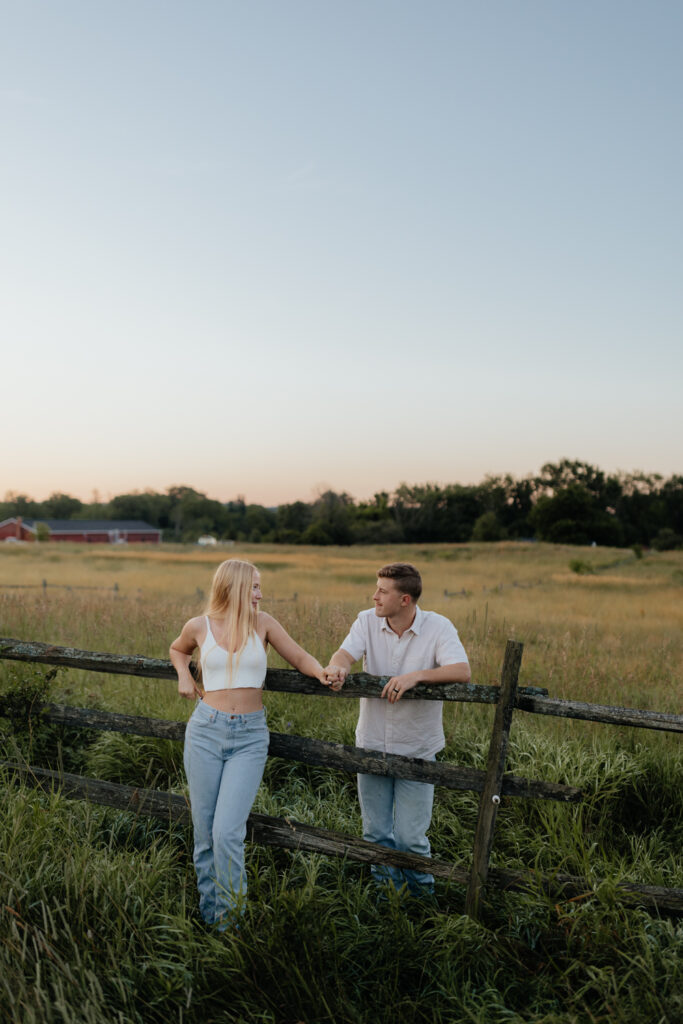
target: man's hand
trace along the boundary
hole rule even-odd
[[[340,691],[349,673],[349,669],[343,666],[333,664],[329,664],[324,670],[327,683],[333,691]]]
[[[421,681],[419,672],[412,672],[391,678],[383,689],[381,697],[386,698],[392,704],[401,699],[404,693],[413,688]]]

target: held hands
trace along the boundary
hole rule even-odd
[[[325,677],[324,684],[329,686],[334,691],[340,691],[349,673],[349,669],[339,665],[329,664],[324,670]]]
[[[381,694],[381,698],[386,698],[392,704],[401,699],[404,693],[413,688],[420,682],[420,677],[418,672],[412,672],[400,676],[392,677],[384,687]]]

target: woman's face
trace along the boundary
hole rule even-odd
[[[261,590],[260,573],[255,570],[253,574],[252,589],[252,605],[254,609],[258,609],[258,603],[262,597]]]

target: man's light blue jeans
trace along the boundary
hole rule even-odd
[[[363,839],[397,850],[406,851],[428,857],[430,853],[430,844],[425,833],[430,825],[433,805],[434,785],[396,778],[358,774],[358,786],[363,825]],[[412,895],[422,897],[433,894],[435,880],[431,874],[410,869],[401,869],[388,865],[371,865],[374,880],[381,885],[392,884],[398,890],[406,883]]]
[[[200,913],[205,921],[224,930],[244,908],[247,886],[244,864],[244,844],[247,820],[262,778],[268,751],[269,737],[264,710],[244,714],[232,715],[218,711],[199,701],[187,725],[185,736],[184,761],[189,787],[194,834],[194,862],[198,884]]]

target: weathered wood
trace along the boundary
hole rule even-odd
[[[604,706],[572,700],[563,700],[546,697],[534,697],[523,694],[520,689],[515,706],[520,710],[536,714],[597,722],[608,724],[673,732],[679,733],[683,732],[683,715],[614,706]]]
[[[169,661],[141,656],[119,655],[102,652],[94,652],[31,641],[22,641],[10,638],[0,638],[0,658],[4,659],[55,665],[83,670],[152,678],[176,680],[176,673]],[[389,677],[377,677],[362,673],[354,673],[341,691],[336,692],[322,685],[315,679],[287,669],[269,669],[266,677],[265,690],[340,698],[379,697]],[[440,686],[421,685],[406,693],[404,699],[421,699],[496,704],[500,687],[454,683]],[[522,691],[530,696],[548,694],[546,688],[530,687]]]
[[[280,692],[302,693],[316,696],[325,695],[340,698],[380,697],[383,690],[390,677],[386,676],[379,677],[360,672],[349,675],[341,691],[332,691],[320,685],[317,680],[301,675],[291,670],[281,669],[270,669],[267,674],[265,689]],[[468,683],[452,683],[435,686],[421,683],[403,694],[402,700],[435,700],[447,702],[496,704],[499,698],[500,690],[499,686]],[[547,688],[529,687],[519,690],[529,696],[542,696],[548,693]]]
[[[482,792],[485,780],[485,771],[382,752],[286,734],[271,733],[269,754],[310,764],[315,764],[350,772],[394,777],[426,782],[451,789]],[[502,783],[502,791],[505,795],[535,799],[551,799],[566,802],[579,802],[582,798],[581,790],[570,786],[506,775]]]
[[[0,659],[49,664],[107,673],[175,680],[175,672],[169,661],[145,657],[93,652],[30,641],[0,638]],[[549,698],[547,689],[538,687],[518,687],[515,707],[531,713],[671,732],[683,733],[683,715]],[[363,673],[355,673],[350,676],[342,691],[334,692],[322,686],[315,680],[292,670],[270,669],[267,674],[265,689],[272,691],[345,698],[379,697],[388,677],[376,677]],[[420,685],[406,693],[403,699],[421,699],[471,703],[496,704],[501,690],[498,686],[455,683],[437,686]]]
[[[44,579],[41,584],[30,584],[26,585],[16,584],[0,584],[0,589],[41,589],[45,590],[48,588],[72,590],[89,590],[108,591],[119,592],[118,583],[114,583],[113,587],[98,586],[92,585],[73,585],[49,583]]]
[[[269,755],[337,769],[352,773],[358,772],[423,781],[453,789],[480,792],[483,788],[485,775],[484,771],[370,750],[290,734],[270,733]],[[45,703],[33,705],[32,712],[50,721],[78,728],[88,728],[174,740],[183,740],[186,726],[184,722],[162,720],[63,705]],[[582,799],[582,792],[574,787],[508,775],[503,780],[502,792],[507,795],[532,799],[550,799],[566,802],[576,802]],[[0,716],[6,711],[0,703]]]
[[[503,794],[571,800],[580,797],[578,790],[542,782],[533,782],[503,774],[505,752],[499,743],[496,760],[492,738],[486,779],[474,771],[406,758],[279,734],[271,734],[271,754],[350,770],[412,778],[409,773],[426,766],[431,772],[446,771],[448,780],[434,778],[429,781],[455,788],[481,790],[480,814],[483,841],[474,845],[480,868],[474,862],[469,872],[449,864],[385,849],[352,837],[261,815],[249,816],[250,835],[260,842],[339,855],[368,863],[386,863],[429,871],[437,877],[468,883],[467,912],[476,912],[484,880],[503,888],[521,889],[541,886],[545,891],[574,897],[589,896],[600,881],[559,874],[547,876],[489,868],[488,862],[498,801],[493,800]],[[502,715],[504,736],[506,719],[514,707],[534,713],[677,732],[683,731],[683,716],[550,699],[545,689],[534,687],[516,689],[517,663],[512,698],[505,692],[506,666],[500,688],[460,684],[438,687],[418,687],[406,694],[407,699],[433,699],[496,704],[496,720]],[[64,794],[173,820],[188,821],[188,808],[184,797],[67,775],[60,776],[42,769],[11,766],[14,772],[33,784],[48,789],[60,784]],[[175,672],[168,661],[137,656],[123,656],[0,638],[0,658],[66,666],[94,671],[175,680]],[[285,670],[270,670],[267,679],[269,689],[288,692],[351,697],[365,696],[379,697],[387,678],[355,674],[340,695],[333,693],[310,678]],[[119,731],[181,739],[185,723],[160,721],[52,705],[52,711],[66,723],[74,724],[73,713],[83,710],[90,716],[85,727],[115,728],[110,719],[119,718]],[[683,890],[624,883],[617,886],[625,902],[651,909],[683,913]],[[487,791],[493,788],[492,810],[486,806]],[[486,868],[481,870],[482,855]]]
[[[23,765],[2,761],[0,767],[30,786],[50,792],[57,791],[63,796],[74,799],[81,799],[91,802],[184,824],[192,823],[188,801],[181,795],[138,787],[133,787],[69,773],[62,773],[33,766]]]
[[[498,806],[500,801],[507,749],[523,648],[522,644],[512,640],[507,641],[501,677],[501,696],[496,708],[488,756],[485,782],[480,800],[479,811],[474,840],[472,865],[466,900],[466,913],[475,918],[478,914],[481,892],[486,882]]]
[[[38,714],[44,719],[52,722],[77,728],[85,728],[173,740],[183,740],[186,726],[185,722],[156,719],[66,705],[47,703],[39,703],[32,706],[31,714]],[[0,702],[0,715],[7,714]]]
[[[0,638],[0,658],[77,668],[82,670],[174,680],[177,678],[170,661],[131,655],[119,655],[102,652],[95,652],[32,641],[21,641],[9,638]]]
[[[381,863],[401,868],[429,871],[439,877],[465,884],[468,876],[467,870],[450,863],[387,848],[347,834],[327,830],[288,819],[280,819],[253,813],[248,818],[248,837],[262,845],[273,845],[293,850],[312,852],[341,857],[368,865]]]
[[[555,899],[570,899],[591,898],[605,880],[600,878],[588,879],[584,877],[557,873],[546,875],[529,870],[525,873],[490,867],[487,884],[501,890],[522,891],[539,888]],[[619,882],[615,887],[622,902],[629,906],[638,907],[657,913],[664,910],[679,915],[683,915],[683,888],[673,888],[645,885],[639,883]]]
[[[248,835],[250,839],[263,845],[273,845],[290,849],[343,857],[349,860],[368,864],[381,863],[427,871],[440,878],[463,884],[467,883],[471,872],[454,864],[389,849],[346,834],[326,830],[287,819],[252,813],[248,820]],[[58,791],[62,796],[81,799],[159,818],[170,823],[189,824],[192,819],[186,798],[181,795],[121,785],[69,774],[62,774],[37,767],[0,762],[0,766],[16,779],[47,792]],[[545,892],[561,898],[589,897],[603,881],[561,874],[543,875],[533,872],[518,872],[489,868],[488,883],[505,890],[522,890],[541,887]],[[683,914],[683,889],[648,886],[632,883],[618,883],[617,888],[624,901],[657,912],[663,910]]]

